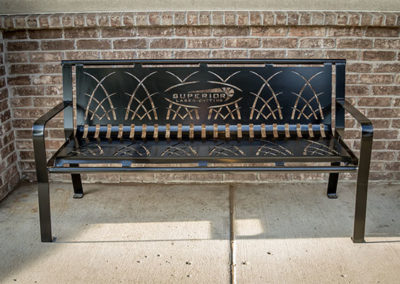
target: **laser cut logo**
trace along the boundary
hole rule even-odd
[[[191,91],[183,93],[172,93],[172,101],[179,103],[222,103],[227,101],[234,96],[234,88],[222,87],[224,88],[219,88],[207,89]]]

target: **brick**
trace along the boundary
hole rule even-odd
[[[255,48],[260,47],[260,39],[256,38],[231,38],[225,40],[225,47],[232,48]]]
[[[60,15],[56,14],[57,15],[51,15],[49,18],[49,27],[53,28],[57,28],[62,27],[61,23],[61,19]]]
[[[31,97],[36,96],[43,96],[44,94],[44,90],[42,87],[34,86],[25,86],[21,87],[19,86],[17,87],[11,88],[11,91],[14,97],[19,96],[27,96]]]
[[[325,12],[325,16],[324,23],[326,26],[332,26],[336,24],[337,17],[337,13],[331,12]]]
[[[152,25],[160,25],[161,23],[161,14],[159,13],[158,13],[153,12],[149,13],[149,24]]]
[[[379,64],[374,67],[374,72],[391,73],[399,73],[400,71],[400,63],[388,63],[384,64]]]
[[[54,29],[50,29],[48,30],[30,30],[29,33],[29,38],[34,39],[53,39],[62,38],[63,34],[63,32],[62,30]]]
[[[245,27],[214,27],[213,31],[213,35],[218,37],[219,36],[245,36],[249,35],[249,28]]]
[[[366,63],[347,63],[346,67],[348,72],[363,73],[367,73],[371,72],[372,68],[372,64]]]
[[[185,59],[190,58],[210,58],[210,53],[209,51],[201,50],[186,50],[182,51],[176,51],[175,53],[175,57],[177,58],[181,58]]]
[[[162,39],[157,39],[151,40],[150,44],[150,48],[184,48],[185,46],[185,39],[179,39],[173,38],[175,39],[169,39],[166,38]]]
[[[38,50],[39,46],[39,43],[36,41],[20,41],[16,42],[8,42],[7,45],[7,50],[10,51],[25,51]]]
[[[397,86],[373,86],[372,91],[373,94],[376,95],[399,95],[400,93],[400,86],[396,85]]]
[[[18,63],[27,62],[29,61],[29,57],[27,53],[19,53],[21,52],[16,53],[12,53],[8,52],[6,55],[5,60],[6,62],[11,63]]]
[[[315,58],[315,59],[324,57],[323,55],[323,51],[321,50],[288,50],[287,53],[287,57],[290,58]],[[283,53],[282,57],[286,56]]]
[[[74,16],[73,14],[74,22],[74,26],[77,27],[84,27],[85,25],[85,18],[83,14],[75,14]]]
[[[364,51],[362,54],[362,56],[363,60],[370,61],[390,61],[395,59],[395,57],[396,53],[392,51]]]
[[[26,20],[26,24],[28,28],[37,28],[38,26],[38,21],[37,16],[33,15],[29,15],[31,16],[27,16]]]
[[[14,65],[10,65],[10,74],[31,74],[40,73],[41,70],[40,65],[36,64],[12,64]]]
[[[358,60],[359,58],[359,51],[349,50],[327,50],[326,53],[326,57],[332,59],[338,59],[354,60]]]
[[[335,40],[333,39],[324,39],[308,38],[304,38],[299,40],[299,47],[302,48],[334,48],[335,46]]]
[[[136,58],[137,56],[135,51],[105,51],[101,52],[101,58],[104,59],[129,59]]]
[[[298,43],[298,42],[297,38],[267,38],[262,40],[262,47],[265,48],[296,48]]]
[[[213,50],[211,54],[213,58],[247,58],[248,56],[248,51],[246,50]]]
[[[201,37],[210,36],[212,31],[210,27],[177,27],[175,30],[176,35],[178,36],[197,37]]]
[[[275,12],[275,24],[278,25],[287,25],[287,13],[285,12]]]
[[[69,14],[66,14],[61,17],[62,26],[65,28],[69,27],[73,27],[74,25],[74,21],[73,16]]]
[[[85,16],[86,20],[86,26],[89,27],[95,27],[97,26],[97,22],[96,15],[92,14],[90,14]]]
[[[395,110],[396,109],[388,109],[380,108],[382,109],[377,108],[373,108],[375,109],[368,109],[367,117],[372,118],[383,118],[381,117],[390,118],[399,118],[400,116],[400,112]]]
[[[114,40],[113,43],[113,48],[116,49],[127,49],[146,48],[147,46],[146,39],[123,39],[121,40]]]
[[[226,25],[235,25],[236,23],[236,12],[232,11],[227,11],[229,12],[224,12],[225,24]]]
[[[199,49],[200,48],[222,48],[223,46],[223,40],[214,38],[208,38],[204,39],[188,39],[187,42],[187,48]]]
[[[14,77],[8,77],[7,80],[8,85],[13,85],[11,86],[20,85],[30,85],[31,81],[29,76],[18,76]]]
[[[274,49],[276,50],[250,50],[250,58],[281,58],[285,57],[285,52],[284,50],[280,50]]]
[[[60,62],[61,59],[62,61],[62,53],[60,52],[36,52],[34,53],[30,53],[30,55],[29,57],[31,62],[48,62],[46,63],[53,62]]]
[[[262,24],[262,20],[261,13],[257,11],[250,11],[250,25],[255,26],[257,26]]]
[[[346,94],[352,96],[364,96],[369,94],[369,89],[367,86],[361,85],[346,85]]]
[[[249,13],[247,12],[237,12],[237,23],[239,26],[248,25],[249,25]]]
[[[102,29],[101,34],[102,34],[102,38],[106,38],[123,37],[130,37],[135,36],[136,32],[135,29],[129,28],[117,28],[113,27],[115,28],[106,28]]]
[[[372,48],[373,44],[373,41],[370,39],[361,39],[357,38],[347,39],[343,38],[345,39],[338,39],[337,44],[337,48],[341,48],[358,49],[363,49]]]
[[[375,39],[374,46],[377,49],[400,49],[400,39]]]
[[[173,35],[173,28],[169,27],[150,27],[152,28],[146,27],[138,27],[137,34],[139,36],[147,37],[160,36],[169,36]]]
[[[186,19],[186,24],[189,25],[198,25],[199,23],[199,16],[198,12],[187,12]]]
[[[385,25],[388,26],[396,26],[396,22],[398,15],[394,14],[396,13],[390,14],[388,14],[386,13]]]
[[[373,74],[361,74],[360,77],[360,83],[375,84],[391,84],[393,81],[393,75]]]
[[[169,26],[174,24],[174,14],[171,12],[162,12],[161,15],[161,24],[164,26]]]
[[[172,51],[162,50],[137,50],[138,58],[158,59],[170,59],[173,57],[173,53]]]
[[[295,36],[304,37],[308,36],[309,37],[320,37],[325,36],[326,30],[324,27],[291,27],[290,26],[288,35],[291,36]]]
[[[389,141],[388,144],[388,149],[395,150],[400,150],[400,141]]]
[[[44,50],[67,50],[74,49],[74,41],[72,40],[53,40],[51,41],[42,41],[41,44],[41,49]]]
[[[65,59],[68,60],[79,60],[83,58],[90,60],[95,60],[100,59],[100,55],[99,51],[73,51],[69,52],[66,52],[65,55]]]
[[[93,40],[87,39],[89,40],[77,40],[76,44],[78,49],[97,49],[95,50],[102,49],[110,49],[111,47],[111,41],[107,40]]]
[[[174,25],[185,25],[186,21],[186,13],[184,12],[175,12],[174,15]]]
[[[63,102],[62,101],[62,98],[58,97],[34,97],[33,100],[33,105],[36,107],[53,107],[59,103]]]
[[[368,106],[385,107],[390,107],[391,105],[391,98],[386,98],[368,97],[363,97],[358,100],[358,105],[361,106]]]
[[[358,27],[344,27],[340,28],[334,27],[329,27],[331,28],[327,28],[327,36],[330,37],[360,37],[364,35],[364,28]]]
[[[26,39],[28,38],[26,30],[20,30],[16,31],[4,31],[3,34],[3,38],[6,39],[12,40],[21,39]]]
[[[297,12],[288,12],[287,21],[287,22],[289,26],[297,25],[299,24],[299,20],[300,16]]]
[[[129,27],[131,27],[135,25],[135,19],[133,15],[131,14],[124,14],[123,18],[122,22],[123,20],[123,25]]]
[[[372,27],[368,27],[365,34],[368,37],[398,37],[399,35],[399,29],[395,28],[382,28]]]
[[[275,14],[272,12],[266,11],[268,12],[263,12],[262,16],[263,20],[263,23],[261,23],[265,26],[271,26],[275,24]]]
[[[87,28],[85,29],[68,29],[64,30],[64,37],[68,39],[69,38],[73,39],[74,38],[95,38],[99,37],[99,29]]]
[[[110,18],[110,23],[111,27],[118,27],[122,26],[122,17],[120,13],[112,13],[109,18]]]
[[[265,37],[274,36],[278,36],[282,37],[286,36],[288,32],[288,28],[286,27],[252,27],[251,30],[251,35],[254,36],[260,36]]]
[[[99,26],[102,27],[106,27],[110,26],[109,16],[106,14],[100,14],[98,15],[97,16],[97,21]]]
[[[362,16],[358,13],[351,12],[353,13],[348,13],[348,25],[351,26],[358,26],[360,23],[361,17]]]
[[[299,25],[310,25],[311,23],[312,17],[311,19],[311,14],[306,12],[299,12]]]
[[[33,78],[32,83],[35,85],[49,85],[60,84],[62,83],[62,79],[61,76],[57,75],[41,75],[41,76]]]

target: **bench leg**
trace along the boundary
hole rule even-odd
[[[330,199],[336,199],[337,197],[337,188],[339,173],[330,173],[329,176],[328,186],[327,193],[327,197]],[[339,166],[340,164],[341,163],[334,162],[330,164],[333,166]]]
[[[39,214],[40,227],[41,239],[42,242],[52,242],[53,240],[51,226],[50,198],[49,185],[49,180],[47,168],[46,154],[45,152],[44,139],[34,137],[34,150],[36,166],[36,170],[38,186],[38,192]]]
[[[354,230],[352,239],[354,243],[360,243],[365,242],[364,238],[365,232],[365,223],[366,215],[367,199],[368,183],[370,163],[372,144],[372,137],[369,139],[364,139],[361,144],[359,164],[357,179],[356,194],[355,209]]]
[[[71,174],[72,181],[74,192],[73,198],[75,199],[79,199],[83,197],[84,193],[83,192],[83,188],[81,180],[81,175],[79,174]],[[72,164],[69,166],[74,167],[79,167],[79,165],[77,164]]]

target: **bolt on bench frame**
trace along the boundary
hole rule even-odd
[[[274,59],[194,60],[133,60],[63,61],[63,101],[37,120],[33,126],[33,140],[38,186],[40,225],[42,242],[53,242],[51,227],[49,187],[49,173],[71,173],[75,199],[83,197],[83,192],[80,172],[183,171],[240,171],[321,172],[330,173],[327,194],[329,198],[335,198],[339,173],[357,171],[356,197],[353,242],[364,242],[368,181],[373,135],[372,122],[345,100],[345,60],[289,59],[278,60]],[[47,162],[45,144],[45,126],[49,120],[64,111],[65,144]],[[361,147],[359,160],[343,142],[345,130],[345,111],[353,116],[361,125]],[[332,67],[335,67],[335,108],[332,107]],[[73,66],[76,70],[76,107],[73,102]],[[231,166],[235,163],[261,163],[256,166]],[[314,163],[309,165],[284,166],[291,162]],[[154,166],[134,166],[134,163],[150,163]],[[116,163],[116,166],[92,166],[97,164]],[[185,165],[181,167],[165,166],[172,163]],[[115,92],[110,94],[107,88],[112,88]],[[317,165],[317,163],[328,163],[331,165]],[[186,167],[185,163],[197,163]],[[332,131],[332,116],[335,123]],[[108,110],[103,106],[108,102]],[[217,163],[214,167],[208,163]],[[126,87],[131,92],[124,92]]]

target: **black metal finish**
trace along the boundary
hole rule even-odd
[[[51,233],[48,173],[71,173],[74,190],[74,198],[81,198],[83,194],[80,172],[180,171],[275,171],[288,172],[298,171],[330,173],[327,196],[335,199],[339,172],[358,171],[358,176],[355,221],[353,242],[361,242],[364,238],[367,188],[372,139],[372,127],[369,121],[345,100],[345,60],[296,59],[292,60],[277,59],[199,60],[135,60],[63,61],[63,80],[64,102],[39,119],[35,124],[33,130],[35,157],[39,187],[39,206],[42,241],[52,241]],[[44,127],[48,120],[64,109],[65,143],[46,164],[44,137]],[[344,110],[351,113],[362,125],[363,132],[359,167],[358,160],[341,138],[344,132]],[[72,107],[73,87],[72,74],[74,67],[76,71],[76,108]],[[335,80],[336,106],[332,106],[332,68],[335,68]],[[226,164],[248,163],[252,166],[225,166]],[[332,132],[332,121],[335,121],[335,133]],[[160,165],[176,163],[178,167]]]

